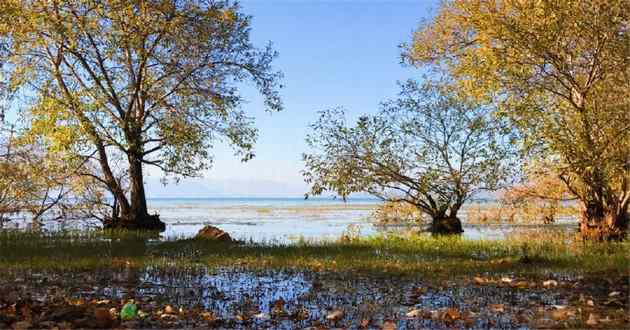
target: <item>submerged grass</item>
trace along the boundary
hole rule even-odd
[[[149,233],[100,231],[47,233],[14,231],[0,231],[0,269],[17,271],[21,269],[42,270],[91,270],[114,267],[185,267],[196,266],[221,267],[239,267],[253,269],[295,269],[315,271],[350,272],[362,272],[377,274],[430,277],[435,278],[485,273],[494,274],[544,275],[550,272],[574,274],[605,273],[629,274],[630,246],[629,242],[617,243],[589,243],[575,240],[565,235],[516,236],[501,240],[468,240],[458,237],[433,237],[426,235],[403,236],[385,235],[328,242],[315,242],[301,241],[293,245],[285,245],[274,243],[225,243],[192,239],[162,241],[154,234]]]

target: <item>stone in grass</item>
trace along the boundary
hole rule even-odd
[[[233,241],[229,234],[218,228],[210,225],[207,225],[197,232],[196,239],[204,239],[220,241],[229,242]]]
[[[130,301],[123,306],[120,313],[121,320],[131,320],[135,318],[137,314],[137,305],[132,302],[134,301]]]

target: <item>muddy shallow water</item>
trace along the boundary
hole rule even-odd
[[[151,268],[140,270],[131,268],[98,272],[66,274],[42,273],[25,273],[10,279],[5,275],[0,286],[0,315],[4,298],[27,297],[38,303],[60,306],[59,301],[66,301],[70,298],[100,304],[108,308],[119,308],[126,299],[134,298],[141,310],[148,315],[144,320],[122,326],[141,327],[192,327],[207,326],[208,321],[198,316],[200,310],[211,314],[214,321],[211,325],[232,328],[302,328],[310,326],[345,327],[379,327],[389,322],[399,328],[431,328],[454,327],[481,328],[525,328],[545,326],[561,327],[583,325],[592,312],[602,319],[607,315],[607,323],[597,323],[603,326],[627,327],[629,321],[624,312],[628,305],[628,277],[609,281],[595,282],[577,277],[551,275],[558,284],[551,287],[543,285],[541,280],[528,279],[528,288],[519,288],[508,284],[506,278],[486,285],[479,285],[465,279],[431,282],[418,279],[338,273],[318,273],[294,271],[251,271],[240,269],[209,270],[203,267],[184,269]],[[330,317],[336,311],[342,311],[342,316],[335,320]],[[170,305],[174,311],[165,318],[166,305]],[[616,292],[614,302],[610,303],[610,292]],[[558,311],[566,311],[566,315],[558,318]],[[419,314],[408,316],[411,310]]]

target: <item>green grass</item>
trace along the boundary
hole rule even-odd
[[[7,270],[93,270],[105,267],[141,267],[145,266],[184,267],[204,265],[210,267],[240,267],[252,269],[295,269],[315,271],[356,272],[375,274],[393,274],[407,276],[438,277],[487,273],[492,274],[508,273],[534,276],[554,272],[573,274],[608,273],[627,274],[629,270],[630,243],[585,243],[563,236],[518,236],[500,240],[468,240],[456,237],[403,236],[378,236],[333,242],[310,242],[302,241],[292,245],[246,243],[230,244],[195,239],[159,241],[152,234],[128,232],[66,232],[51,234],[11,231],[0,231],[0,268]]]

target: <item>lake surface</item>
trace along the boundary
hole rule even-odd
[[[371,220],[371,214],[381,201],[374,199],[351,199],[345,202],[339,199],[267,198],[209,198],[207,199],[152,199],[148,201],[150,212],[156,212],[167,225],[163,237],[188,237],[195,234],[205,225],[215,226],[229,233],[231,237],[242,240],[251,240],[257,242],[270,242],[285,243],[300,240],[336,239],[349,229],[358,230],[362,236],[377,232]]]
[[[246,241],[286,244],[294,243],[301,240],[308,241],[335,240],[347,233],[353,236],[367,236],[379,233],[418,231],[424,230],[421,226],[411,227],[404,225],[377,225],[372,214],[381,201],[376,199],[364,198],[353,198],[346,201],[330,198],[314,198],[306,200],[302,198],[160,198],[148,200],[149,211],[160,215],[161,220],[167,224],[166,231],[160,235],[166,239],[185,238],[193,236],[206,225],[212,225],[225,231],[233,238]],[[502,239],[509,233],[520,230],[540,229],[539,225],[494,224],[474,225],[466,224],[466,207],[460,211],[460,217],[464,223],[464,239]],[[96,227],[100,225],[94,221],[45,223],[44,228],[48,229]],[[566,230],[576,228],[575,221],[570,219],[546,226],[546,230]],[[3,227],[29,228],[29,221],[13,221]]]
[[[213,225],[229,233],[232,238],[257,242],[282,243],[290,243],[302,240],[312,241],[317,240],[336,240],[345,233],[362,236],[369,236],[377,233],[402,232],[411,230],[420,231],[422,227],[412,227],[401,225],[380,226],[375,223],[373,213],[381,201],[376,199],[364,198],[349,199],[345,202],[339,199],[267,198],[209,198],[207,199],[153,199],[148,201],[150,210],[159,214],[162,220],[167,223],[167,229],[161,236],[168,238],[187,237],[194,236],[204,225]],[[506,234],[519,230],[539,229],[540,225],[516,225],[512,224],[472,225],[466,224],[466,208],[459,212],[464,224],[464,239],[497,239],[504,238]],[[575,221],[561,221],[546,228],[550,230],[567,230],[575,228]]]

